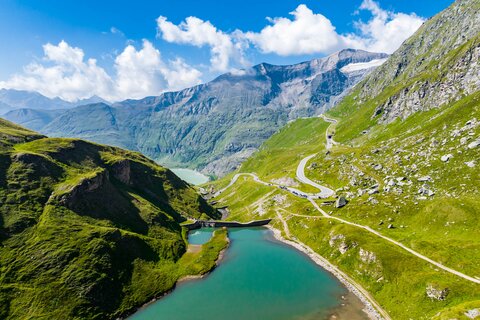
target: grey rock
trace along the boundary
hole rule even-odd
[[[478,148],[476,147],[480,146],[480,139],[476,139],[476,140],[472,142],[469,145],[468,143],[468,148],[471,149]]]
[[[411,82],[389,98],[372,112],[372,118],[376,118],[380,122],[389,123],[398,118],[404,119],[416,112],[438,108],[458,100],[479,90],[480,84],[480,49],[474,41],[480,31],[480,18],[477,0],[460,0],[454,2],[450,7],[428,20],[423,25],[414,35],[405,41],[397,51],[384,64],[373,71],[366,80],[357,87],[358,93],[356,102],[359,106],[367,100],[377,96],[388,87],[395,85],[399,82],[404,83],[402,79],[413,79],[425,74],[431,70],[442,70],[442,75],[438,80],[428,77]],[[444,57],[449,53],[462,46],[466,49],[453,60],[445,61]],[[441,62],[433,68],[432,62]]]
[[[335,206],[336,208],[340,208],[345,206],[347,203],[347,201],[345,197],[344,196],[340,196],[336,201]]]
[[[448,162],[452,157],[453,159],[453,155],[451,154],[446,154],[448,155],[444,155],[441,157],[441,161],[446,162]]]
[[[475,318],[480,317],[480,308],[475,308],[477,309],[471,309],[466,312],[465,311],[465,316],[471,319],[477,319]]]
[[[419,182],[425,182],[430,181],[433,179],[429,176],[423,176],[417,179]]]
[[[473,168],[475,167],[476,163],[473,159],[472,161],[466,162],[465,163],[468,167]]]
[[[449,289],[448,288],[444,288],[440,289],[433,285],[428,285],[426,289],[426,291],[427,297],[431,298],[433,300],[437,300],[441,301],[445,300],[448,295],[449,291]]]
[[[390,179],[387,184],[392,187],[396,185],[396,182],[392,179]]]
[[[376,257],[375,253],[371,252],[372,251],[365,250],[362,248],[360,248],[359,251],[360,260],[364,262],[365,263],[373,263],[377,261],[377,257]]]

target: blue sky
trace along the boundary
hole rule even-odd
[[[263,1],[259,0],[227,1],[130,1],[120,0],[114,1],[2,0],[0,4],[0,41],[3,45],[0,55],[0,87],[35,90],[49,96],[60,96],[71,101],[96,94],[112,100],[156,94],[166,90],[174,90],[209,80],[221,73],[263,62],[278,64],[288,64],[324,56],[345,47],[355,47],[368,50],[393,52],[401,42],[417,29],[422,21],[447,7],[452,0],[369,0]]]

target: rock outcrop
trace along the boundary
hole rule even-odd
[[[446,299],[448,294],[449,294],[449,290],[448,288],[444,288],[440,289],[433,285],[428,285],[426,289],[426,295],[433,300],[437,300],[442,301]]]
[[[370,98],[378,95],[384,90],[389,87],[393,93],[384,100],[380,100],[371,116],[382,122],[390,122],[397,118],[405,118],[418,111],[422,111],[440,107],[444,104],[459,100],[463,96],[472,94],[480,88],[480,26],[479,3],[475,0],[457,0],[447,9],[424,23],[414,35],[403,43],[401,47],[381,66],[369,75],[368,79],[360,85],[360,92],[357,101],[361,104]]]

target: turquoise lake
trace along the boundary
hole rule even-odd
[[[209,181],[209,177],[204,175],[201,173],[197,171],[189,169],[183,168],[172,168],[170,170],[183,180],[191,184],[195,185],[199,185],[205,183]]]
[[[214,232],[215,228],[200,228],[202,229],[193,230],[189,232],[188,237],[188,242],[191,244],[200,245],[205,243],[209,241]]]
[[[229,229],[230,246],[218,267],[210,274],[204,278],[180,283],[172,293],[140,310],[129,319],[133,320],[186,319],[190,320],[251,319],[325,319],[332,310],[341,304],[340,296],[347,293],[346,288],[333,276],[318,266],[304,254],[275,240],[270,230],[263,228],[244,228],[240,229]],[[194,230],[188,239],[192,242],[202,243],[209,240],[212,230]]]

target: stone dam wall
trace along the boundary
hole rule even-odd
[[[238,222],[234,221],[214,221],[202,220],[198,220],[192,223],[181,225],[189,230],[198,229],[204,227],[231,227],[235,228],[244,227],[254,227],[267,225],[272,219],[265,219],[263,220],[256,220],[245,223]]]

